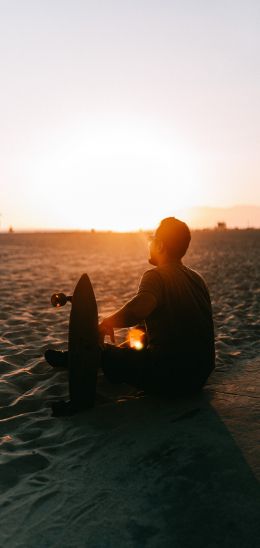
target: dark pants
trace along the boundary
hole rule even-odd
[[[122,348],[113,346],[109,344],[105,344],[102,351],[101,366],[105,376],[109,381],[115,384],[124,382],[147,392],[165,394],[170,396],[190,394],[198,392],[204,385],[210,373],[201,371],[194,362],[188,363],[181,358],[173,353],[169,354],[165,354],[161,352],[154,352],[148,349],[137,350],[129,348]]]

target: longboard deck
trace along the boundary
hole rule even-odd
[[[77,284],[72,297],[72,305],[69,324],[68,349],[68,362],[70,402],[63,401],[55,403],[52,407],[54,416],[72,414],[75,412],[93,407],[95,403],[96,395],[97,373],[101,355],[101,350],[98,344],[99,340],[98,327],[98,318],[97,305],[93,289],[89,278],[87,274],[83,274]]]
[[[84,273],[77,284],[73,294],[69,325],[69,358],[68,362],[69,368],[69,381],[70,399],[77,407],[93,406],[95,402],[98,363],[101,351],[98,345],[98,318],[97,305],[93,289],[89,277]]]
[[[86,346],[90,346],[98,343],[98,318],[97,305],[92,285],[87,274],[83,274],[77,284],[72,297],[72,305],[69,324],[69,346],[68,344],[69,351],[74,349],[79,345]]]

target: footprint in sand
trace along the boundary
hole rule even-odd
[[[32,451],[31,453],[19,455],[11,458],[7,463],[6,460],[6,455],[1,459],[4,464],[4,474],[2,469],[2,472],[0,475],[0,484],[1,488],[7,489],[12,487],[16,485],[24,476],[27,476],[48,467],[49,463],[48,459],[41,455],[37,453]]]

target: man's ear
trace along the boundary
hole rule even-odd
[[[165,249],[164,243],[160,240],[158,240],[157,245],[158,250],[161,254]]]

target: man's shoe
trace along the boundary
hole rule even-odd
[[[48,363],[53,367],[62,367],[68,369],[68,351],[58,351],[50,349],[47,349],[45,353],[45,358]]]
[[[66,401],[64,400],[58,400],[60,401],[56,401],[51,404],[52,412],[52,416],[57,417],[67,416],[71,416],[90,409],[94,407],[94,403],[89,404],[85,401],[84,404],[80,406],[80,405],[73,404],[71,400]]]

